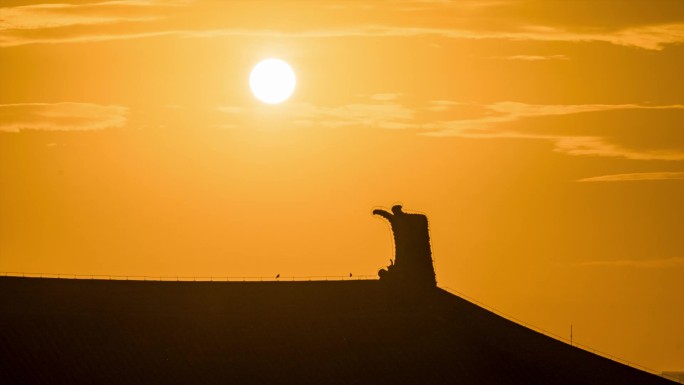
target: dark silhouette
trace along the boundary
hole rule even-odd
[[[407,285],[436,286],[436,282],[431,251],[427,217],[423,215],[403,212],[401,205],[394,205],[391,213],[380,209],[373,210],[373,214],[378,215],[388,220],[391,226],[395,245],[395,260],[390,259],[390,265],[385,269],[381,269],[378,274],[381,280],[389,282],[400,282]]]
[[[557,385],[666,385],[672,382],[573,347],[498,316],[456,296],[436,288],[415,299],[397,294],[397,287],[373,280],[290,282],[170,282],[51,279],[0,277],[0,384],[96,384],[100,385],[139,384],[333,384],[376,385],[380,384]]]
[[[458,384],[491,385],[505,384],[554,385],[597,384],[666,385],[672,382],[555,340],[488,311],[436,287],[426,216],[404,213],[400,206],[393,206],[392,213],[376,209],[373,213],[390,221],[397,251],[387,270],[380,270],[381,280],[285,282],[166,282],[0,277],[0,384],[303,384]],[[422,285],[430,290],[415,290]]]

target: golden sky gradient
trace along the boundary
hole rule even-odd
[[[656,370],[684,370],[684,65],[684,4],[680,1],[543,1],[501,0],[356,2],[177,1],[41,2],[4,0],[0,9],[0,271],[129,275],[267,276],[374,275],[393,255],[388,224],[370,214],[373,208],[398,203],[429,216],[438,285],[455,289],[520,319],[567,338],[572,323],[575,341]],[[291,64],[299,82],[292,98],[279,106],[259,103],[249,91],[248,74],[259,59],[278,57]]]

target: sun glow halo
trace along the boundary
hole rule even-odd
[[[261,61],[251,70],[249,81],[251,90],[255,97],[261,101],[268,104],[278,104],[288,99],[292,94],[295,88],[296,82],[296,77],[292,69],[289,64],[282,60],[274,58],[270,58]]]

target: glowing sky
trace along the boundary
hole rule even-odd
[[[92,274],[238,276],[373,275],[390,261],[392,246],[387,224],[370,215],[373,208],[397,203],[429,215],[438,284],[456,289],[515,317],[567,338],[572,323],[576,341],[656,370],[684,370],[684,38],[684,4],[679,1],[518,1],[514,0],[346,2],[131,1],[38,3],[4,0],[0,9],[0,271]],[[268,56],[286,60],[297,73],[297,90],[287,102],[272,106],[259,103],[249,91],[250,68]]]

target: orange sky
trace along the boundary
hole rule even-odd
[[[439,285],[457,290],[520,319],[567,338],[571,322],[578,342],[656,370],[684,370],[684,77],[684,5],[677,1],[528,1],[506,0],[346,2],[139,1],[48,3],[4,0],[0,9],[0,271],[90,274],[240,276],[374,275],[393,256],[388,224],[370,215],[373,207],[397,204],[428,214]],[[249,71],[260,59],[274,56],[290,62],[299,81],[292,99],[273,107],[256,101],[248,87]]]

